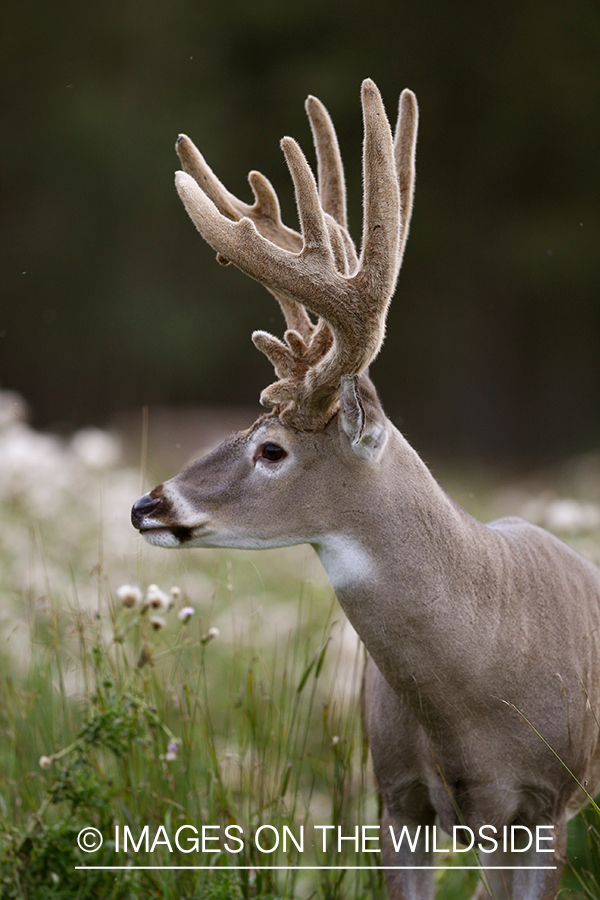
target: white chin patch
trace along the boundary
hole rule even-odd
[[[186,546],[178,540],[173,533],[166,529],[158,529],[141,532],[142,536],[149,544],[165,548],[172,548],[177,549]]]

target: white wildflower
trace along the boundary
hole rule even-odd
[[[166,626],[166,621],[163,617],[159,616],[152,616],[150,619],[150,623],[152,627],[156,630],[160,630]]]
[[[119,587],[116,592],[117,598],[122,602],[123,606],[130,608],[140,606],[142,602],[142,593],[139,587],[125,584]]]
[[[42,755],[39,760],[39,764],[42,769],[48,769],[52,767],[53,763],[53,758],[48,756]]]
[[[220,630],[216,627],[211,627],[205,634],[201,639],[201,643],[205,644],[212,640],[220,636]]]
[[[150,584],[146,592],[145,606],[150,607],[153,609],[165,612],[170,608],[170,601],[168,596],[155,584]]]
[[[194,608],[190,606],[186,606],[181,609],[178,613],[178,617],[181,622],[187,623],[191,617],[195,612]]]
[[[182,597],[182,592],[180,588],[175,586],[170,589],[170,596],[172,603],[176,602]]]

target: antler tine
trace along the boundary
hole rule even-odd
[[[175,147],[184,171],[194,178],[200,187],[213,202],[222,214],[235,221],[247,214],[249,207],[240,201],[226,189],[206,162],[203,156],[191,140],[184,134],[179,134]]]
[[[415,166],[416,147],[418,124],[418,107],[416,97],[412,91],[406,89],[401,92],[399,103],[399,111],[394,140],[394,151],[402,208],[402,221],[398,261],[398,271],[401,265],[412,215],[416,171]]]
[[[336,133],[327,109],[316,97],[308,96],[305,106],[309,119],[317,156],[317,170],[319,194],[321,205],[326,215],[338,270],[343,274],[354,272],[358,264],[356,249],[347,228],[346,195],[344,171]]]
[[[297,253],[302,247],[301,235],[284,225],[281,219],[279,202],[276,193],[268,179],[260,173],[255,171],[250,172],[248,177],[256,200],[252,206],[245,203],[230,193],[216,176],[192,141],[185,135],[180,135],[176,143],[176,149],[184,171],[191,176],[206,195],[214,204],[221,214],[233,221],[238,221],[242,218],[249,218],[254,222],[260,234],[277,245]]]
[[[191,176],[183,172],[176,173],[176,187],[190,217],[205,240],[219,253],[251,277],[288,298],[299,301],[311,311],[320,314],[311,301],[315,292],[314,280],[316,260],[333,270],[331,247],[328,232],[318,198],[316,184],[301,150],[293,140],[288,138],[281,141],[295,182],[299,212],[303,228],[304,247],[300,254],[293,253],[261,236],[250,217],[232,221],[221,214],[215,204]],[[309,278],[309,272],[303,272],[310,257],[313,278]],[[305,278],[299,277],[299,272],[305,274]]]
[[[318,98],[309,95],[305,105],[310,124],[316,151],[319,198],[328,223],[338,270],[344,274],[355,269],[358,261],[354,245],[347,231],[346,195],[343,165],[334,126],[327,110]],[[271,359],[279,378],[296,366],[290,363],[290,350],[296,364],[300,355],[306,367],[308,356],[308,345],[312,344],[310,356],[313,361],[326,353],[333,341],[329,327],[323,319],[315,327],[308,317],[303,306],[272,290],[282,308],[288,329],[284,344],[266,333],[257,331],[253,336],[254,343]],[[304,343],[298,343],[297,334],[302,337]]]
[[[317,156],[317,170],[319,193],[323,210],[330,215],[342,228],[347,229],[345,180],[343,166],[336,133],[327,109],[316,97],[308,96],[305,106],[310,123]]]
[[[394,161],[391,132],[380,95],[375,85],[370,79],[365,79],[362,85],[364,129],[363,171],[364,185],[363,222],[363,234],[359,269],[354,277],[357,285],[370,292],[375,292],[379,315],[385,314],[394,289],[397,272],[397,258],[399,238],[400,200]]]
[[[276,193],[268,179],[259,172],[251,171],[248,177],[256,202],[251,206],[240,200],[228,191],[209,166],[200,151],[186,135],[180,135],[176,143],[176,149],[184,171],[193,178],[201,189],[214,204],[221,214],[233,221],[238,221],[242,218],[250,218],[264,238],[295,253],[302,249],[302,238],[298,233],[284,225],[281,219],[279,202]],[[288,329],[296,330],[305,338],[309,338],[314,328],[304,308],[294,301],[273,292],[281,307]],[[217,260],[223,265],[229,264],[229,260],[217,251]]]

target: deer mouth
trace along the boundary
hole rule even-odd
[[[193,540],[197,535],[198,529],[191,528],[186,526],[166,526],[158,525],[156,526],[147,526],[138,528],[140,535],[150,544],[163,547],[181,547]]]

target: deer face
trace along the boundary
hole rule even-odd
[[[354,383],[343,390],[341,411],[324,428],[315,433],[303,433],[283,423],[274,414],[261,418],[247,431],[236,434],[206,456],[193,463],[178,475],[141,497],[132,508],[132,522],[149,543],[168,548],[193,547],[228,547],[252,549],[318,542],[340,528],[340,508],[349,507],[359,485],[377,477],[378,462],[385,444],[387,421],[367,381],[361,388],[360,406]],[[363,419],[365,408],[369,413],[367,421]]]
[[[306,541],[309,535],[310,510],[314,505],[313,498],[324,491],[327,472],[326,458],[336,452],[330,428],[316,436],[305,435],[281,424],[275,416],[267,416],[256,423],[250,430],[236,434],[206,456],[196,461],[179,474],[138,500],[132,511],[132,522],[149,543],[165,547],[235,547],[249,549],[295,544]],[[282,522],[286,522],[285,533],[281,534]]]

